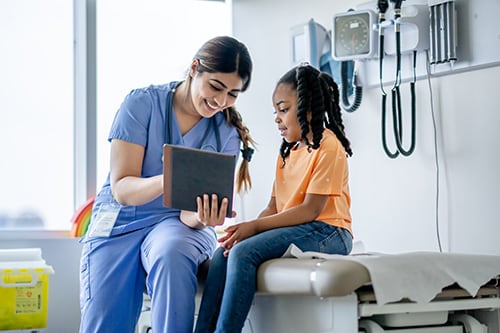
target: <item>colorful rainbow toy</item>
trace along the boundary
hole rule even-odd
[[[70,237],[80,237],[84,236],[88,229],[90,223],[93,205],[95,197],[91,197],[80,207],[75,212],[71,220],[72,222],[72,226],[70,232]]]

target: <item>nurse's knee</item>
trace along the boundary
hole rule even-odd
[[[159,265],[165,267],[178,267],[178,265],[184,265],[190,261],[188,256],[186,254],[187,249],[183,249],[182,244],[176,242],[172,243],[167,243],[155,244],[146,256],[149,261],[151,266],[157,266]]]

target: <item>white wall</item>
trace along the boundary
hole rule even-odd
[[[500,80],[500,66],[485,69],[433,78],[431,82],[437,125],[440,178],[439,207],[438,212],[441,243],[444,251],[495,254],[500,254],[500,248],[497,244],[500,233],[496,206],[500,201],[500,160],[496,143],[500,141],[500,108],[496,97]],[[358,111],[344,116],[347,134],[353,144],[354,156],[349,159],[353,225],[356,239],[364,242],[367,250],[392,253],[412,251],[439,251],[436,229],[436,171],[434,151],[434,135],[431,108],[431,94],[426,80],[418,80],[417,85],[417,146],[413,155],[392,160],[384,155],[381,140],[380,92],[377,88],[365,89],[362,104]],[[243,212],[239,218],[252,218],[267,204],[273,178],[274,165],[281,139],[274,124],[271,96],[276,81],[289,67],[289,27],[306,22],[311,18],[331,30],[332,15],[366,1],[330,0],[303,1],[299,0],[233,0],[233,34],[248,46],[254,60],[255,70],[250,89],[239,98],[238,107],[259,146],[250,167],[254,183],[252,191],[241,198]],[[409,84],[402,84],[404,111],[409,112]],[[392,137],[389,132],[388,139],[391,144]]]

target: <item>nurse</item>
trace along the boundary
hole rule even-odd
[[[185,80],[135,89],[128,94],[116,114],[108,139],[111,143],[110,169],[106,182],[96,197],[88,233],[82,240],[83,245],[80,278],[81,333],[104,332],[134,332],[141,310],[144,288],[148,293],[152,301],[151,318],[153,332],[192,332],[194,317],[198,266],[211,256],[216,246],[216,237],[213,226],[223,224],[227,208],[226,199],[217,208],[217,198],[203,197],[196,216],[163,206],[163,165],[162,161],[163,145],[167,143],[238,155],[241,149],[243,158],[237,180],[236,190],[247,189],[251,186],[248,168],[254,142],[234,105],[239,94],[247,90],[251,79],[252,61],[246,46],[232,37],[222,36],[207,41],[198,51],[193,58]],[[209,211],[210,201],[216,202]]]

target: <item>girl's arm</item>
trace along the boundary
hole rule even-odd
[[[267,206],[258,216],[258,218],[260,218],[272,215],[277,213],[277,211],[275,197],[271,197],[269,202]]]
[[[141,177],[142,166],[145,148],[140,145],[113,138],[111,145],[110,181],[113,197],[122,205],[136,206],[145,204],[158,197],[163,193],[163,175],[146,178]]]
[[[269,206],[261,213],[257,219],[233,225],[224,230],[228,233],[219,239],[223,248],[230,249],[237,242],[264,231],[276,228],[297,225],[313,221],[319,216],[327,201],[328,195],[306,194],[304,202],[294,207],[281,212],[270,215],[265,215],[269,208]],[[270,203],[276,207],[275,202],[272,197]]]
[[[294,207],[273,215],[260,217],[248,223],[254,223],[256,232],[257,233],[276,228],[296,225],[313,221],[320,215],[327,201],[328,197],[327,195],[312,194],[306,194],[304,201],[300,204]]]

